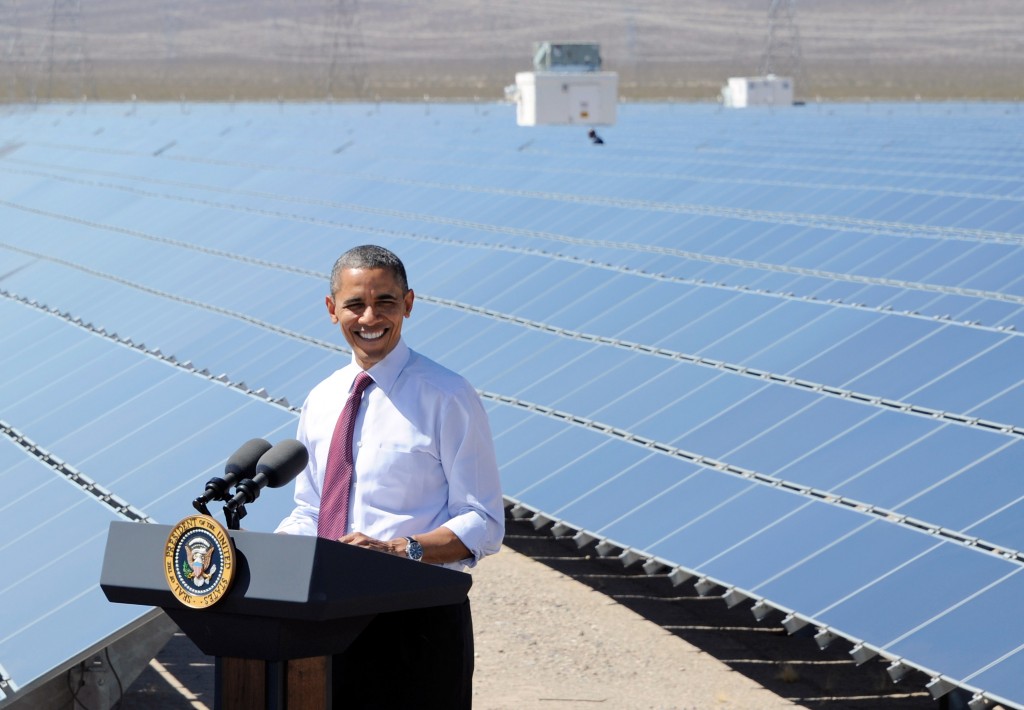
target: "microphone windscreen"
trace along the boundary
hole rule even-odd
[[[302,443],[294,439],[286,439],[275,445],[260,458],[256,466],[256,474],[262,473],[266,478],[266,485],[272,488],[280,487],[289,483],[306,467],[309,458],[307,449]]]
[[[252,477],[261,458],[265,454],[272,448],[269,442],[260,438],[254,438],[242,445],[228,460],[225,465],[225,474],[234,481]]]

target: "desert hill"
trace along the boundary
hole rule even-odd
[[[605,69],[619,72],[622,98],[714,100],[726,76],[758,74],[766,66],[780,74],[797,74],[800,99],[960,98],[1019,99],[1024,61],[1024,12],[1018,0],[824,0],[781,4],[774,23],[769,23],[769,0],[594,0],[585,2],[566,0],[433,0],[429,3],[406,0],[161,0],[92,0],[87,3],[5,3],[0,10],[0,45],[3,49],[0,97],[11,100],[89,97],[96,100],[161,99],[416,99],[430,98],[499,99],[517,71],[530,70],[535,40],[600,42]]]

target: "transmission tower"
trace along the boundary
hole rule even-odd
[[[24,82],[23,76],[26,66],[26,60],[21,33],[21,22],[19,16],[19,0],[9,0],[3,4],[5,11],[0,21],[11,30],[3,49],[3,73],[7,75],[8,83],[7,89],[8,99],[12,103],[17,101],[27,94],[19,84]]]
[[[161,25],[164,44],[164,55],[159,74],[158,84],[161,92],[166,96],[174,96],[172,83],[178,78],[179,69],[176,64],[179,58],[178,46],[178,38],[182,25],[182,16],[183,10],[178,3],[161,2]]]
[[[796,86],[804,86],[804,75],[799,30],[796,20],[796,0],[770,0],[768,12],[768,34],[761,61],[760,74],[764,76],[771,74],[792,77]]]
[[[80,26],[81,8],[81,0],[54,0],[51,9],[48,50],[46,56],[47,99],[53,99],[56,94],[63,93],[67,98],[76,99],[95,94],[95,88],[86,46],[85,35]]]
[[[326,94],[330,97],[335,97],[346,92],[353,92],[356,97],[363,97],[366,91],[368,80],[362,29],[359,14],[359,0],[336,0],[333,5],[331,15],[327,24],[328,39],[327,37],[329,62],[326,79]]]

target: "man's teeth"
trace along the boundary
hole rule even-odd
[[[362,331],[358,334],[364,339],[370,340],[374,340],[379,338],[383,335],[384,331],[383,330],[379,331],[374,331],[370,332],[366,331]]]

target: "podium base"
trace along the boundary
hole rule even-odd
[[[332,668],[331,655],[283,661],[267,661],[219,656],[216,660],[215,710],[332,710]]]

